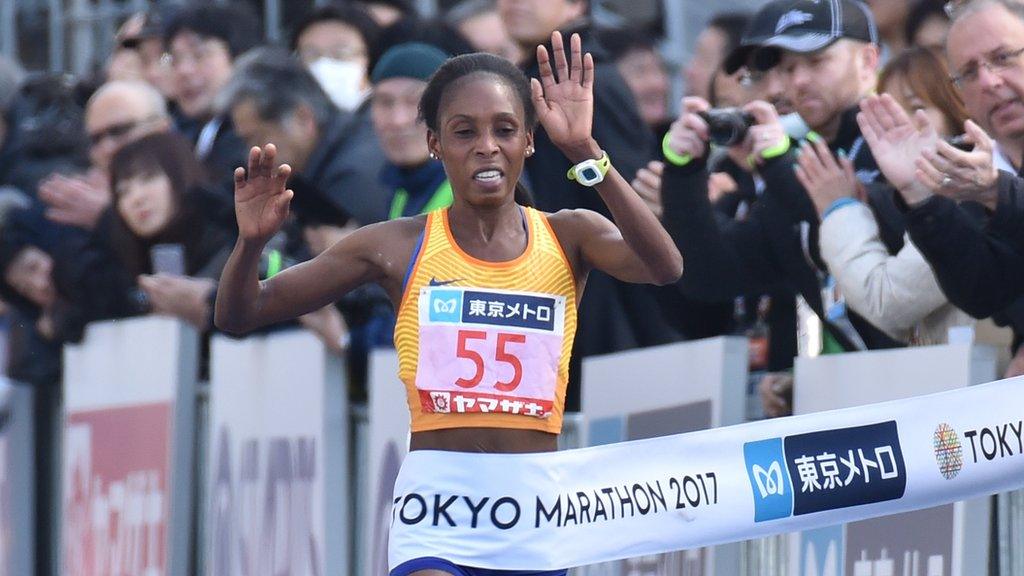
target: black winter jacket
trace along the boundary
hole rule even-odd
[[[765,182],[765,193],[752,207],[744,221],[717,222],[707,195],[707,172],[704,160],[696,160],[681,168],[667,161],[663,182],[664,223],[683,255],[686,269],[677,287],[686,295],[710,302],[729,300],[743,294],[790,290],[802,295],[819,317],[825,319],[819,276],[825,269],[818,248],[818,218],[815,208],[794,174],[795,153],[793,148],[786,154],[765,163],[759,170]],[[844,150],[853,161],[861,180],[868,183],[868,202],[880,224],[882,239],[892,254],[902,248],[902,219],[892,200],[894,191],[879,182],[880,172],[855,122],[855,107],[844,114],[838,136],[830,145],[833,151]],[[869,349],[896,347],[900,345],[852,311],[848,311],[850,322]],[[857,347],[832,325],[830,332],[848,351]]]

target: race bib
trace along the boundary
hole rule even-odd
[[[419,299],[420,344],[416,383],[423,411],[430,413],[505,413],[545,418],[552,412],[557,386],[564,331],[565,297],[545,294],[444,286],[421,288]]]

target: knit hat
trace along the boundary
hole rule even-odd
[[[371,77],[371,82],[375,84],[388,79],[400,77],[426,81],[442,66],[449,56],[436,47],[423,43],[411,42],[395,46],[386,51],[374,67]]]

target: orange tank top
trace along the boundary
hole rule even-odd
[[[524,252],[513,260],[502,262],[481,261],[460,250],[451,233],[447,208],[428,214],[423,237],[411,264],[397,318],[394,339],[399,358],[399,375],[406,388],[413,432],[448,428],[471,427],[530,429],[559,433],[562,425],[569,360],[577,323],[577,299],[575,277],[545,214],[530,208],[521,208],[529,242]]]

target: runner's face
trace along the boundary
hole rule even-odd
[[[513,201],[515,185],[522,171],[528,148],[532,150],[533,136],[526,126],[524,106],[508,83],[490,74],[475,74],[459,80],[446,91],[439,108],[437,133],[431,131],[428,135],[428,144],[432,152],[442,159],[457,199],[461,197],[471,204],[485,206],[496,206]]]

